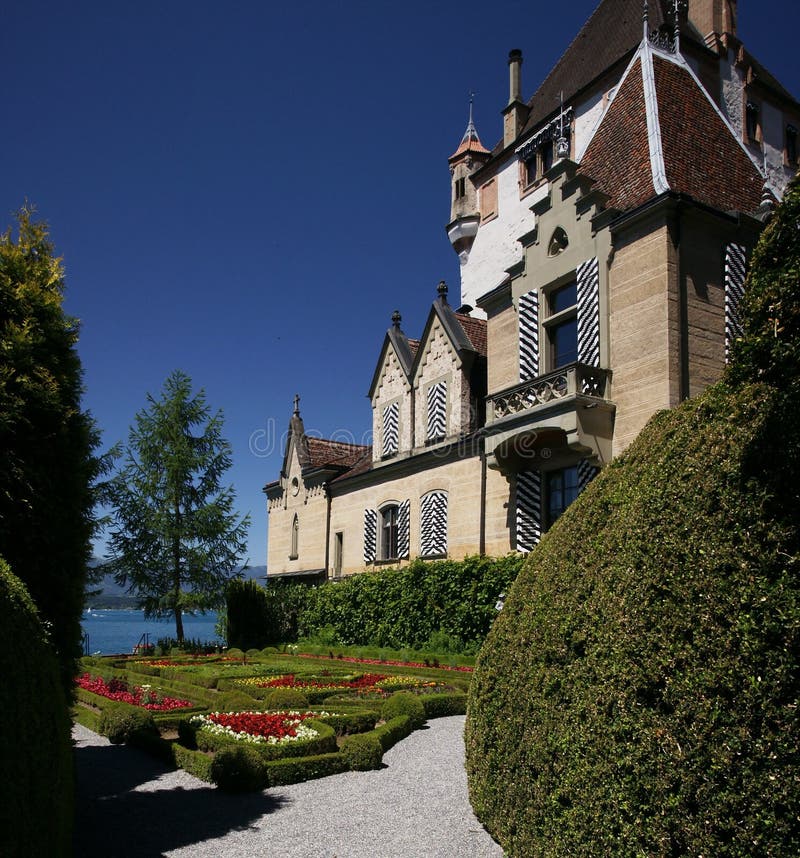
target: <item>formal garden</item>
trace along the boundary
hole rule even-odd
[[[293,783],[347,771],[381,768],[383,753],[431,718],[464,713],[472,669],[465,658],[450,657],[448,664],[433,655],[407,661],[384,652],[384,657],[356,656],[341,648],[321,654],[269,647],[262,650],[230,650],[209,655],[187,655],[178,651],[168,656],[83,658],[77,679],[73,715],[77,722],[108,737],[112,743],[128,743],[227,791],[240,792]]]

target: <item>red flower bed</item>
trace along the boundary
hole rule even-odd
[[[372,688],[377,683],[387,678],[385,674],[366,674],[354,680],[333,680],[329,682],[318,681],[320,680],[298,678],[294,675],[284,676],[258,684],[259,687],[269,688],[274,687],[291,687],[317,689],[359,689]]]
[[[381,665],[383,664],[397,666],[426,668],[457,671],[462,672],[473,672],[475,667],[469,666],[433,665],[422,662],[414,662],[397,660],[364,658],[348,656],[337,656],[334,657],[336,661],[340,661],[373,665]],[[299,653],[298,657],[330,660],[330,656],[303,653]]]
[[[261,713],[253,712],[231,713],[222,713],[214,712],[204,716],[206,720],[225,728],[234,733],[245,733],[249,735],[276,739],[293,738],[297,736],[297,727],[301,721],[314,717],[314,713]]]
[[[169,711],[193,706],[191,701],[162,696],[145,688],[135,686],[131,689],[125,681],[114,678],[107,683],[100,677],[92,677],[88,672],[76,679],[76,684],[86,690],[114,701],[127,703],[154,711]]]

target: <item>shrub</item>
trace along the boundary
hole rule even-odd
[[[242,692],[236,691],[227,691],[217,695],[212,705],[212,710],[223,712],[246,711],[253,711],[256,704],[253,698]]]
[[[379,740],[372,732],[364,734],[354,734],[345,738],[342,742],[340,750],[350,769],[359,771],[372,770],[380,767],[383,754],[383,749]]]
[[[263,789],[268,783],[266,763],[263,757],[255,748],[239,743],[230,743],[215,752],[209,771],[210,780],[225,792],[238,793]]]
[[[413,729],[417,729],[425,723],[426,717],[425,707],[417,695],[406,692],[398,692],[391,695],[384,703],[381,709],[381,716],[387,721],[404,714],[410,718]]]
[[[607,856],[788,856],[800,854],[800,792],[797,788],[800,625],[799,499],[800,384],[785,392],[761,384],[732,390],[722,383],[674,411],[657,415],[623,456],[608,467],[571,506],[531,554],[479,656],[469,695],[466,741],[470,796],[477,815],[508,853],[518,856],[602,855]]]
[[[462,715],[466,713],[467,694],[462,692],[451,692],[447,693],[441,693],[422,695],[418,698],[423,705],[427,719],[447,716]]]
[[[60,681],[58,661],[47,639],[47,634],[25,586],[0,559],[0,669],[4,688],[3,703],[0,707],[0,758],[2,765],[0,784],[0,854],[14,858],[39,855],[64,856],[70,855],[73,806],[73,773],[69,718],[66,698]]]
[[[226,656],[229,658],[234,658],[245,659],[245,653],[240,649],[236,647],[230,647],[226,652]]]
[[[123,703],[111,703],[103,708],[99,724],[100,733],[106,736],[112,744],[133,743],[141,736],[157,736],[159,732],[151,712],[138,706],[133,706]]]
[[[251,648],[246,651],[246,655],[248,659],[257,659],[261,657],[261,651],[255,648]]]
[[[265,694],[262,700],[263,707],[270,710],[295,709],[307,709],[309,704],[309,699],[305,694],[297,689],[288,687],[284,688],[277,688]]]
[[[386,752],[398,742],[412,733],[414,728],[411,718],[407,715],[398,715],[377,728],[374,733],[380,743],[383,752]]]

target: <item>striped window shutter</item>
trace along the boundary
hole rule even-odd
[[[517,551],[526,553],[533,549],[540,539],[542,526],[541,503],[541,474],[538,470],[517,473],[516,510],[516,543]]]
[[[393,455],[398,452],[399,420],[399,405],[396,401],[384,407],[383,412],[382,455],[384,457]]]
[[[364,563],[367,565],[373,563],[376,557],[377,539],[377,511],[373,509],[364,509]]]
[[[725,357],[726,363],[730,361],[730,351],[734,341],[742,336],[743,332],[740,313],[740,303],[744,293],[744,285],[746,270],[746,250],[744,246],[731,243],[726,246],[725,255]]]
[[[599,268],[597,258],[593,258],[577,267],[577,314],[578,326],[577,341],[578,361],[589,366],[600,367],[600,330],[599,307]]]
[[[397,554],[398,558],[408,558],[410,553],[410,501],[406,500],[398,506],[397,527]]]
[[[519,372],[521,383],[539,376],[539,331],[538,292],[534,290],[521,296],[519,300],[518,310],[519,322]]]
[[[431,441],[446,437],[446,409],[447,387],[446,381],[439,381],[429,386],[427,392],[427,440]]]
[[[577,467],[578,473],[578,490],[580,495],[588,485],[595,477],[599,472],[599,468],[589,463],[589,461],[584,459],[579,462]]]
[[[421,500],[420,509],[420,532],[421,556],[443,555],[447,553],[447,493],[442,491],[433,491],[424,496]]]

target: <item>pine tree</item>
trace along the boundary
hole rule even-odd
[[[148,406],[136,415],[121,468],[108,485],[108,501],[112,509],[109,536],[110,568],[118,582],[138,597],[147,617],[174,616],[178,642],[184,639],[182,614],[218,608],[223,604],[225,583],[237,574],[237,567],[245,548],[249,516],[240,520],[234,511],[235,494],[232,487],[221,487],[221,479],[231,464],[231,446],[222,436],[223,413],[212,415],[203,391],[193,396],[191,378],[177,370],[166,380],[160,399],[148,395]]]
[[[77,349],[78,323],[63,312],[64,274],[61,260],[54,256],[46,224],[33,220],[33,210],[25,206],[17,215],[17,226],[0,235],[0,485],[0,554],[25,584],[40,613],[59,658],[65,687],[70,689],[81,638],[80,622],[91,537],[94,531],[95,481],[103,465],[93,454],[99,435],[89,415],[81,410],[82,371]]]

